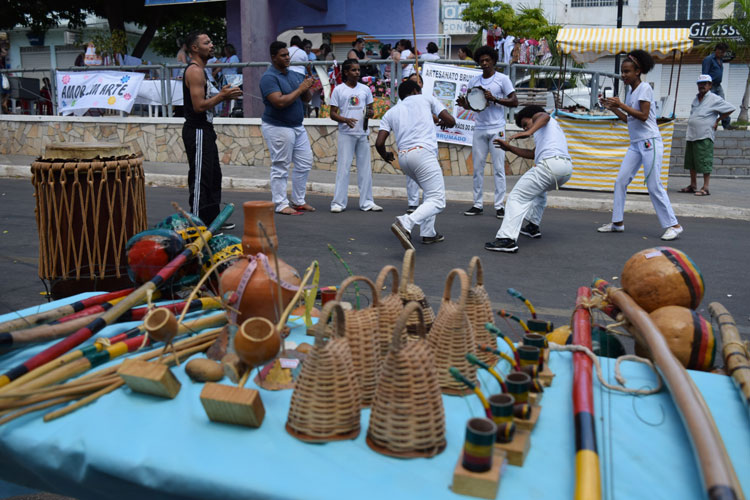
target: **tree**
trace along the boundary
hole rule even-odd
[[[733,27],[742,40],[736,38],[720,40],[728,45],[731,51],[750,68],[750,0],[725,0],[720,4],[721,9],[732,8],[732,14],[719,22],[711,28],[716,28],[720,25],[725,24]],[[748,113],[750,106],[750,73],[749,71],[747,81],[740,108],[740,113],[738,117],[738,121],[748,122]],[[714,42],[711,47],[715,46]]]
[[[200,18],[225,18],[225,4],[221,2],[202,2],[189,5],[169,5],[146,7],[144,0],[10,0],[0,4],[0,28],[10,29],[17,25],[29,27],[37,33],[42,33],[67,19],[73,27],[84,27],[86,14],[93,14],[108,20],[109,29],[112,34],[125,30],[125,23],[131,22],[146,28],[130,54],[141,58],[158,29],[172,22]]]
[[[178,40],[184,39],[186,35],[195,30],[203,30],[211,39],[217,51],[226,44],[226,23],[224,17],[195,16],[189,19],[175,21],[171,22],[160,28],[153,40],[151,45],[153,50],[158,54],[171,57],[175,54],[178,48]],[[217,53],[217,57],[221,55]]]

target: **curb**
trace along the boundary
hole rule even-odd
[[[676,215],[680,217],[713,218],[750,221],[750,208],[728,207],[717,205],[698,205],[679,203],[673,203],[672,207]],[[548,196],[547,208],[573,210],[584,210],[608,212],[612,210],[612,200],[580,197],[560,196]],[[222,189],[253,190],[270,190],[270,179],[222,177]],[[185,188],[188,183],[188,175],[175,175],[146,173],[146,185],[153,187]],[[0,178],[32,178],[29,166],[11,165],[0,165]],[[406,199],[406,187],[382,187],[373,187],[373,196],[377,198],[385,198]],[[653,215],[655,212],[650,201],[631,200],[626,202],[626,212]],[[333,195],[335,184],[311,181],[307,185],[307,191],[316,194]],[[446,190],[446,201],[471,203],[472,198],[470,193],[464,191]],[[349,186],[349,196],[358,196],[357,186]],[[485,202],[493,203],[492,193],[485,193]]]

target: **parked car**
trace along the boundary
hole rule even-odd
[[[569,76],[563,82],[561,95],[562,99],[562,103],[560,107],[565,108],[577,106],[589,109],[590,105],[591,89],[590,85],[591,79],[590,75],[582,74],[567,75]],[[559,72],[546,72],[542,71],[535,74],[534,88],[545,88],[548,90],[546,102],[546,108],[555,108],[555,99],[560,83]],[[528,74],[514,82],[515,89],[526,89],[530,88],[531,82],[531,74]],[[612,78],[607,78],[600,81],[599,93],[601,94],[607,88],[611,93],[612,85]]]

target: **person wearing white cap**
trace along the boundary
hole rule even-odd
[[[735,111],[735,107],[716,94],[711,91],[713,78],[709,75],[703,74],[697,79],[698,93],[692,103],[687,126],[684,168],[690,171],[690,184],[679,191],[683,193],[693,193],[697,196],[710,196],[709,185],[710,175],[712,171],[715,132],[720,121],[727,119],[731,113]],[[703,173],[703,185],[701,189],[697,190],[697,173]]]

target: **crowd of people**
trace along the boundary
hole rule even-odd
[[[496,71],[499,55],[493,47],[485,46],[477,50],[473,58],[483,71],[468,83],[468,88],[481,87],[488,106],[477,113],[472,150],[474,165],[473,204],[463,215],[482,216],[484,167],[489,154],[495,183],[494,212],[502,222],[493,240],[484,245],[488,251],[516,253],[519,235],[539,239],[547,192],[567,183],[574,168],[564,132],[553,116],[538,106],[528,106],[515,112],[515,123],[522,131],[507,138],[505,119],[507,108],[519,106],[514,87],[506,75]],[[406,77],[398,88],[399,100],[381,119],[375,147],[384,161],[391,163],[398,157],[398,165],[407,177],[410,192],[407,211],[392,223],[391,230],[405,249],[413,248],[412,230],[419,225],[422,244],[438,243],[446,239],[435,227],[436,216],[445,208],[445,185],[439,161],[435,125],[445,129],[455,126],[455,119],[435,96],[422,94],[421,80],[416,74]],[[271,157],[270,185],[276,214],[297,216],[317,210],[306,201],[306,183],[314,159],[304,123],[305,105],[312,100],[314,80],[302,64],[298,72],[290,62],[306,53],[302,40],[288,48],[284,42],[273,42],[269,48],[271,64],[260,80],[260,91],[265,106],[261,129]],[[628,125],[629,144],[614,185],[614,198],[611,222],[596,229],[601,233],[623,233],[626,189],[643,165],[647,189],[663,232],[660,239],[671,242],[683,233],[660,177],[664,146],[656,122],[653,89],[641,80],[654,66],[654,59],[642,49],[628,52],[621,66],[621,78],[629,90],[624,100],[614,97],[602,98],[600,103]],[[218,103],[239,97],[238,88],[226,85],[217,95],[209,98],[207,74],[204,70],[213,46],[207,35],[198,33],[189,36],[187,48],[192,60],[184,76],[186,118],[183,137],[190,164],[189,185],[191,210],[208,223],[218,214],[221,197],[221,173],[209,109]],[[361,83],[362,71],[359,62],[361,46],[355,41],[350,56],[341,66],[342,84],[336,86],[331,96],[331,118],[338,123],[336,185],[329,212],[337,215],[347,210],[349,175],[355,157],[360,210],[367,212],[383,211],[373,200],[368,120],[373,116],[371,90]],[[692,171],[690,190],[696,191],[695,172],[704,172],[704,195],[708,194],[707,147],[719,122],[735,109],[711,89],[712,75],[702,74],[697,81],[698,91],[688,123],[688,152],[685,166]],[[505,151],[533,161],[533,167],[520,178],[506,200],[504,158]],[[533,136],[534,148],[522,148],[512,142]],[[411,46],[398,42],[399,55],[407,59]],[[397,155],[387,149],[386,140],[393,133]],[[424,199],[412,201],[412,195],[421,189]],[[466,96],[460,96],[455,104],[467,107]],[[291,197],[286,190],[291,175]]]

